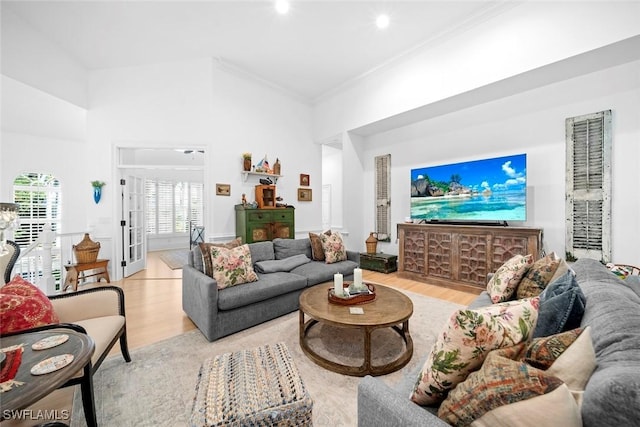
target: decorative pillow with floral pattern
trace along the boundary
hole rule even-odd
[[[522,278],[533,264],[533,255],[515,255],[501,266],[490,279],[487,285],[487,291],[493,304],[510,300]]]
[[[253,268],[249,245],[245,244],[231,249],[216,246],[210,247],[213,270],[213,278],[216,280],[218,289],[222,289],[240,284],[258,281],[258,277]]]
[[[321,241],[323,250],[325,255],[325,262],[329,264],[341,261],[347,260],[347,255],[345,247],[343,241],[341,233],[334,230],[329,236],[324,233],[320,234]]]
[[[433,347],[425,363],[411,396],[411,400],[420,405],[434,405],[440,403],[455,386],[465,380],[469,374],[479,368],[490,351],[495,349],[507,347],[529,341],[537,320],[539,297],[506,302],[474,310],[462,309],[454,312]]]
[[[213,277],[213,267],[211,257],[211,247],[221,247],[229,249],[237,247],[242,245],[242,237],[236,237],[235,239],[225,243],[210,243],[200,242],[199,245],[203,259],[204,271],[205,274],[210,277]]]

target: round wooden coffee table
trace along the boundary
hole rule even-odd
[[[360,305],[348,306],[333,304],[328,301],[328,290],[332,288],[333,284],[320,284],[307,289],[300,295],[299,324],[299,337],[300,345],[304,353],[317,364],[331,371],[351,376],[382,375],[396,371],[406,365],[412,357],[413,351],[413,342],[409,332],[409,319],[413,312],[413,305],[410,299],[402,293],[391,288],[376,284],[376,299],[372,302]],[[362,330],[364,341],[363,355],[364,359],[362,366],[352,366],[339,363],[328,359],[320,355],[309,346],[308,335],[311,328],[318,323],[328,324],[342,328],[350,328]],[[393,361],[381,365],[373,366],[371,358],[371,335],[373,331],[380,328],[390,328],[397,333],[404,342],[404,351]],[[364,314],[350,314],[350,307],[358,307],[363,309]],[[305,322],[305,316],[310,317]]]

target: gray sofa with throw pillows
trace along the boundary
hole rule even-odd
[[[352,280],[354,269],[358,266],[359,254],[345,249],[339,232],[323,233],[324,238],[310,233],[310,239],[278,239],[242,245],[237,240],[225,245],[206,243],[195,246],[189,254],[189,264],[183,267],[182,278],[182,305],[185,312],[209,341],[240,331],[297,310],[299,306],[299,295],[308,287],[332,281],[335,273],[342,273],[345,280]]]
[[[513,272],[524,265],[524,273],[497,280],[491,279],[488,289],[479,296],[470,307],[455,312],[431,349],[422,349],[425,362],[419,371],[408,373],[401,384],[392,389],[381,378],[365,377],[358,385],[358,425],[363,426],[534,426],[543,425],[599,427],[637,425],[640,420],[640,282],[637,275],[622,280],[597,261],[583,258],[569,266],[563,261],[551,269],[546,257],[533,264],[530,259],[519,259],[520,267],[511,266]],[[500,292],[512,295],[506,302],[500,302]],[[524,298],[517,292],[521,285],[524,290]]]

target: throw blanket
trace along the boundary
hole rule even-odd
[[[256,272],[261,273],[288,272],[295,268],[299,266],[307,263],[311,261],[307,256],[303,254],[299,254],[284,259],[278,260],[269,260],[256,262],[254,267]]]

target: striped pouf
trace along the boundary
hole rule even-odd
[[[295,426],[312,425],[312,410],[313,402],[306,389],[287,347],[283,342],[273,345],[266,345],[253,349],[224,354],[205,360],[199,373],[190,425],[199,427],[222,426]]]

